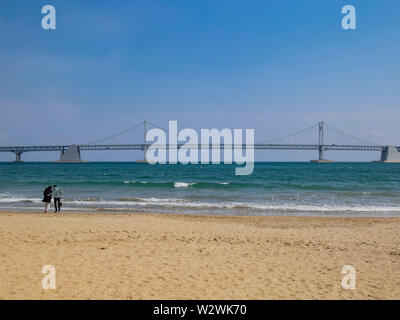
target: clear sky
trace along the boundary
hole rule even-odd
[[[255,128],[256,142],[294,132],[323,120],[346,132],[379,143],[400,144],[400,2],[396,0],[245,0],[220,0],[72,1],[0,0],[0,145],[62,144],[83,143],[105,137],[130,127],[145,119],[164,127],[168,126],[168,120],[178,120],[180,127],[205,128]],[[317,156],[316,152],[288,152],[265,151],[257,153],[257,160],[308,160]],[[137,152],[87,152],[82,155],[88,160],[134,160],[143,156]],[[341,8],[348,3],[356,7],[357,13],[357,30],[343,30],[341,26]],[[42,5],[53,4],[56,9],[56,30],[44,31],[41,26]],[[371,160],[380,157],[375,153],[332,153],[327,157],[336,160]],[[23,155],[24,160],[55,160],[59,155],[54,153],[28,153]],[[13,160],[14,154],[0,154],[0,161]],[[129,142],[130,137],[114,142]]]

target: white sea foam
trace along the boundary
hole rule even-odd
[[[400,214],[400,205],[362,205],[356,204],[352,205],[320,204],[302,204],[294,202],[284,202],[280,203],[276,201],[264,202],[218,201],[220,202],[198,201],[189,199],[146,197],[144,198],[137,197],[123,199],[111,200],[93,198],[77,199],[63,199],[63,208],[76,210],[80,209],[85,210],[89,208],[103,208],[107,207],[125,209],[132,209],[140,207],[145,207],[157,209],[169,208],[201,210],[202,209],[213,210],[223,210],[239,212],[251,212],[266,213],[270,212],[295,213],[335,213],[374,214],[387,213]],[[41,204],[41,198],[32,198],[9,194],[10,193],[0,193],[0,200],[1,208],[5,208],[12,204],[20,208]],[[175,182],[181,187],[187,187],[191,185],[190,183]]]
[[[174,182],[174,187],[178,188],[181,187],[188,187],[194,185],[195,183],[178,182]]]
[[[400,213],[400,206],[377,206],[367,205],[363,206],[339,205],[324,204],[320,205],[309,205],[290,203],[282,203],[284,204],[272,203],[244,202],[216,202],[192,201],[187,199],[169,198],[158,198],[153,197],[149,198],[134,198],[127,200],[110,200],[88,201],[80,200],[68,201],[64,201],[65,204],[87,205],[100,206],[109,205],[130,207],[139,206],[147,207],[145,206],[166,207],[195,208],[222,209],[253,210],[271,212],[314,212],[333,213],[337,212],[346,213],[380,213],[385,212]]]
[[[42,199],[38,198],[28,198],[22,197],[13,196],[5,198],[1,197],[0,198],[0,203],[14,203],[25,202],[40,203]]]

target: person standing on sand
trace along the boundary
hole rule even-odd
[[[48,213],[49,211],[50,206],[52,197],[52,188],[53,187],[49,186],[44,190],[43,196],[43,200],[42,200],[45,204],[45,213]]]
[[[54,184],[52,193],[54,201],[55,212],[60,212],[61,204],[61,195],[62,191],[56,184],[55,186]]]

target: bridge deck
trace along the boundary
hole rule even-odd
[[[256,150],[308,150],[318,150],[323,147],[326,150],[364,151],[380,151],[387,146],[369,145],[329,145],[307,144],[257,144],[249,145],[244,144],[240,145],[223,144],[215,145],[198,145],[197,148],[227,148],[232,147],[253,148]],[[111,144],[107,145],[76,145],[82,151],[96,151],[103,150],[107,151],[118,150],[144,150],[152,145],[146,144]],[[51,145],[49,146],[6,146],[0,147],[0,152],[9,152],[18,153],[44,151],[60,151],[67,150],[71,145]],[[197,147],[194,145],[185,145],[187,147]],[[178,144],[178,148],[182,147],[184,144]],[[165,148],[170,148],[170,146],[166,144]]]

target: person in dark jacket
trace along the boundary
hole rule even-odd
[[[52,188],[53,187],[49,186],[44,190],[43,196],[43,200],[42,200],[45,204],[45,213],[48,213],[49,211],[50,206],[52,197]]]

